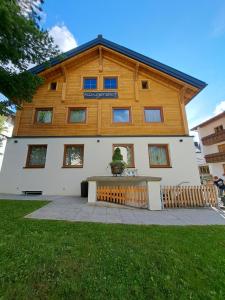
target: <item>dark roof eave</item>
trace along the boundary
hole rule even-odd
[[[65,58],[56,57],[47,62],[32,68],[28,71],[34,74],[37,74],[66,60],[85,51],[94,47],[100,45],[104,46],[131,58],[140,62],[155,69],[189,84],[201,90],[208,85],[204,82],[184,73],[166,65],[159,62],[127,48],[119,45],[113,42],[107,40],[101,37],[97,37],[97,38],[62,54]],[[47,66],[49,62],[50,66]]]

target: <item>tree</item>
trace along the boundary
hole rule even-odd
[[[43,83],[43,79],[27,71],[27,68],[31,65],[40,64],[59,54],[59,50],[47,31],[40,28],[40,12],[42,11],[41,6],[43,4],[43,0],[1,0],[0,3],[0,84],[0,93],[4,95],[7,100],[0,99],[0,113],[5,113],[5,109],[12,104],[19,108],[22,101],[31,102],[34,94],[39,85]]]

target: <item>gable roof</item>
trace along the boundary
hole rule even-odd
[[[106,39],[101,36],[103,35],[98,35],[97,38],[90,41],[67,52],[63,53],[63,57],[56,57],[52,59],[47,63],[43,63],[30,69],[29,71],[34,74],[37,74],[68,59],[77,55],[96,46],[101,45],[115,51],[144,64],[169,75],[180,80],[189,84],[201,90],[207,85],[206,83],[193,77],[175,69],[159,62],[141,54],[131,50],[123,46],[117,44]]]
[[[207,120],[192,128],[191,131],[195,131],[199,128],[197,127],[203,127],[213,122],[225,117],[225,111],[223,111],[223,112]]]

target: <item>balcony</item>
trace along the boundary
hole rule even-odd
[[[205,157],[207,163],[214,163],[225,162],[225,152],[217,152],[219,153],[215,153],[207,155]]]
[[[211,145],[221,142],[225,141],[225,129],[223,129],[223,130],[217,133],[214,133],[210,135],[206,136],[202,138],[202,144],[205,145]]]

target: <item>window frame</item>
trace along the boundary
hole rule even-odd
[[[145,79],[147,80],[143,79],[141,81],[141,90],[145,90],[144,91],[151,89],[150,88],[149,80]],[[147,82],[147,88],[143,88],[143,82]]]
[[[215,127],[214,126],[214,131],[216,134],[223,131],[224,129],[222,124],[220,125],[219,125]]]
[[[98,77],[96,76],[86,76],[88,77],[83,77],[83,81],[82,86],[83,90],[89,91],[90,90],[98,90]],[[96,88],[88,88],[90,89],[85,88],[85,80],[88,79],[96,79]]]
[[[131,107],[112,107],[112,123],[114,124],[118,124],[122,125],[120,124],[126,124],[124,125],[128,124],[131,124],[132,122],[132,120]],[[128,110],[129,112],[129,121],[125,122],[115,122],[114,119],[114,110]]]
[[[25,168],[30,168],[32,169],[43,168],[41,169],[45,168],[46,162],[47,153],[47,149],[48,145],[46,144],[29,144],[28,146],[27,155]],[[45,161],[44,165],[30,165],[30,156],[32,151],[32,147],[33,148],[36,147],[45,147],[46,149],[46,154]]]
[[[149,163],[149,167],[152,168],[172,168],[171,163],[170,155],[169,150],[169,144],[148,144],[148,151]],[[165,165],[151,165],[151,162],[149,148],[151,147],[161,147],[161,148],[163,147],[166,151],[167,164]]]
[[[54,91],[52,92],[57,91],[58,87],[58,82],[56,81],[51,81],[49,84],[49,91]],[[56,88],[54,89],[51,88],[52,83],[56,83]]]
[[[83,168],[84,166],[84,144],[64,144],[64,151],[63,160],[63,164],[62,168]],[[66,150],[69,146],[70,147],[72,146],[77,146],[82,148],[82,165],[66,165]]]
[[[128,144],[122,143],[124,144],[117,143],[115,144],[113,144],[112,147],[112,154],[114,153],[114,149],[117,147],[127,147],[127,146],[131,147],[131,151],[132,155],[131,165],[130,166],[126,166],[126,168],[135,168],[135,164],[134,153],[134,144]]]
[[[104,76],[103,79],[103,89],[106,90],[117,90],[118,88],[118,77],[116,76]],[[106,88],[105,85],[105,79],[116,79],[116,87],[114,88]]]
[[[224,153],[225,151],[225,143],[221,143],[223,144],[217,145],[218,149],[219,154],[220,153]]]
[[[164,123],[164,117],[163,108],[160,106],[145,106],[144,109],[144,122],[148,124],[157,124]],[[160,111],[161,121],[157,122],[149,122],[146,120],[145,111],[146,110],[158,110]]]
[[[53,108],[51,107],[37,107],[36,109],[35,107],[34,122],[35,124],[42,125],[49,125],[53,123]],[[47,123],[44,123],[38,122],[37,118],[38,116],[38,112],[41,111],[51,111],[52,113],[51,118],[51,122]]]
[[[87,107],[69,107],[68,110],[67,123],[75,125],[76,124],[86,124],[87,122]],[[85,112],[85,120],[81,122],[72,122],[70,121],[70,117],[71,111],[75,111],[76,110],[84,110]]]

